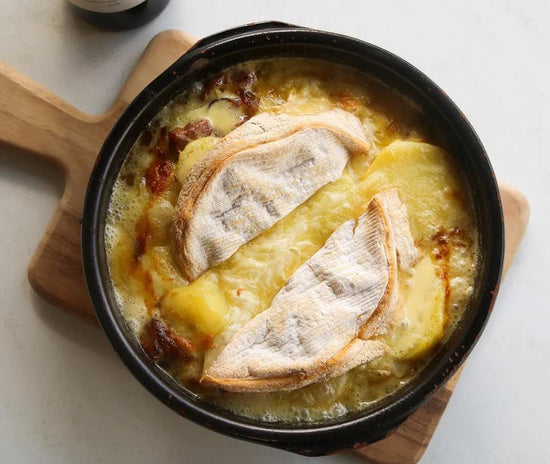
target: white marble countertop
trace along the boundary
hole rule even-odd
[[[543,1],[396,2],[332,1],[173,1],[158,19],[139,30],[110,34],[93,29],[71,15],[62,0],[3,0],[0,18],[0,58],[85,112],[100,113],[109,106],[148,41],[159,31],[177,27],[199,37],[243,23],[273,19],[349,34],[371,42],[402,56],[433,78],[458,104],[476,128],[489,153],[498,176],[524,191],[532,206],[531,222],[522,247],[503,283],[491,320],[471,357],[422,463],[550,463],[550,398],[549,339],[550,305],[545,294],[550,274],[549,216],[550,176],[550,3]],[[6,147],[0,147],[0,249],[3,257],[0,261],[0,463],[151,463],[306,462],[306,458],[224,437],[184,420],[152,398],[126,370],[101,332],[50,306],[32,292],[26,278],[26,267],[63,191],[61,177],[53,168]],[[349,454],[315,459],[315,462],[361,462]]]

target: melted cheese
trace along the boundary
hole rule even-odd
[[[237,414],[272,421],[306,421],[330,419],[361,409],[391,392],[410,379],[425,362],[435,343],[446,338],[468,304],[477,270],[475,222],[467,189],[459,171],[444,151],[428,145],[411,143],[385,147],[397,138],[429,139],[424,135],[418,111],[400,96],[378,83],[350,73],[335,73],[339,79],[326,75],[321,65],[300,60],[287,60],[284,64],[271,62],[254,64],[258,77],[257,93],[260,97],[260,111],[299,114],[324,111],[336,107],[352,111],[362,122],[364,130],[372,134],[380,153],[370,169],[364,156],[353,157],[338,180],[324,187],[283,219],[242,247],[227,261],[207,271],[189,286],[172,261],[168,233],[180,183],[175,181],[160,195],[150,194],[141,176],[151,162],[150,146],[137,143],[122,169],[112,194],[105,235],[110,272],[122,312],[137,337],[151,317],[160,317],[184,336],[196,340],[202,333],[213,336],[213,345],[196,359],[198,364],[171,364],[166,368],[183,384],[201,374],[203,357],[207,366],[241,326],[265,309],[297,268],[321,248],[334,230],[348,219],[357,218],[373,195],[382,188],[397,188],[409,212],[413,237],[424,258],[413,274],[401,273],[398,280],[399,290],[405,297],[391,339],[384,340],[392,350],[381,359],[357,368],[340,377],[291,392],[237,394],[195,389],[205,399]],[[191,95],[186,101],[166,107],[157,119],[170,130],[205,115],[211,119],[219,136],[232,128],[235,114],[225,114],[222,106],[208,114],[209,103]],[[180,180],[214,140],[190,143],[175,170]],[[194,307],[164,297],[182,286],[188,294],[204,296]],[[445,301],[432,305],[428,316],[421,315],[421,300],[440,301],[442,287]],[[410,349],[414,330],[429,341],[417,349]],[[136,255],[136,236],[140,230],[145,236],[143,253]],[[205,317],[192,316],[197,308],[209,312]]]

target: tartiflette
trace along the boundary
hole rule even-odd
[[[474,208],[463,175],[421,107],[376,79],[336,64],[328,73],[325,64],[295,57],[243,63],[186,90],[163,109],[138,139],[121,170],[111,197],[105,236],[111,278],[122,314],[144,351],[183,386],[209,402],[243,416],[281,422],[328,420],[361,410],[406,384],[418,373],[450,334],[469,302],[477,272],[478,246]]]

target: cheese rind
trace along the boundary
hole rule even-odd
[[[172,229],[172,247],[174,257],[184,275],[190,280],[194,280],[209,268],[226,260],[241,246],[270,227],[310,197],[322,187],[339,178],[352,152],[368,153],[370,145],[356,117],[341,110],[333,110],[317,115],[295,116],[262,114],[250,120],[229,134],[192,167],[183,183],[175,213]]]

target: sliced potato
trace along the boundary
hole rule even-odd
[[[169,291],[161,301],[160,310],[164,320],[180,334],[196,338],[205,335],[213,336],[220,332],[225,324],[224,319],[228,309],[227,303],[223,294],[215,282],[207,279],[200,278],[189,285],[175,288]]]
[[[179,182],[183,183],[193,165],[198,161],[216,144],[219,139],[213,136],[208,136],[192,141],[180,152],[178,162],[176,166],[176,177]]]
[[[440,230],[450,230],[456,227],[466,227],[470,224],[465,206],[467,195],[460,171],[452,157],[443,149],[429,144],[406,141],[395,141],[383,150],[371,165],[363,177],[362,188],[365,206],[376,193],[384,189],[398,188],[401,199],[407,206],[411,231],[415,240],[424,245]]]
[[[404,317],[403,322],[388,334],[383,337],[383,341],[388,345],[393,356],[402,360],[410,360],[422,356],[443,338],[446,319],[445,312],[445,291],[442,280],[437,277],[435,268],[430,257],[426,256],[415,266],[414,273],[407,286],[401,286],[402,292],[401,304],[403,305]]]
[[[209,106],[207,113],[207,118],[211,121],[214,128],[220,133],[226,135],[231,131],[242,121],[245,115],[237,99],[237,104],[232,98],[220,98],[220,99],[213,101]]]
[[[411,231],[416,242],[424,252],[424,257],[415,267],[413,276],[402,275],[400,279],[400,303],[404,309],[405,323],[398,326],[382,339],[390,346],[392,355],[397,359],[408,360],[418,358],[426,353],[443,338],[446,320],[445,307],[445,287],[430,257],[432,253],[434,235],[443,230],[451,230],[455,228],[467,228],[470,224],[470,219],[464,206],[466,202],[466,188],[459,169],[452,157],[443,149],[429,144],[406,141],[397,141],[392,143],[381,152],[363,177],[362,188],[362,196],[367,202],[378,191],[390,188],[398,188],[400,197],[407,207]]]

